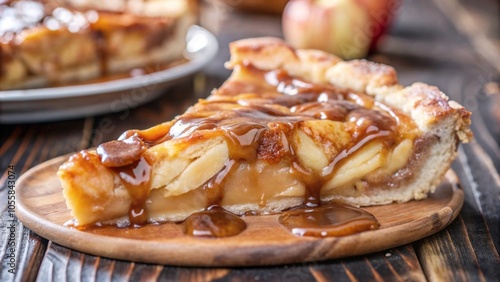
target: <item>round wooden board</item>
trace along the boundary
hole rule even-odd
[[[429,199],[401,204],[369,207],[364,209],[376,216],[381,225],[380,229],[341,237],[320,238],[295,236],[278,223],[278,216],[251,216],[243,217],[248,226],[246,230],[234,237],[218,238],[198,238],[184,235],[177,224],[169,223],[158,225],[150,225],[139,228],[122,228],[117,233],[117,227],[109,226],[88,231],[82,231],[62,225],[72,218],[62,195],[62,188],[56,175],[57,168],[66,160],[68,156],[62,156],[39,165],[26,172],[19,180],[16,190],[17,205],[16,214],[23,224],[41,236],[58,244],[86,253],[111,258],[140,262],[188,266],[245,266],[285,264],[324,260],[364,254],[384,250],[415,241],[443,229],[457,216],[463,204],[464,195],[458,184],[458,180],[454,172],[450,170],[436,192],[430,195]]]

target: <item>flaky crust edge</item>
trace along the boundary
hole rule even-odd
[[[375,189],[373,193],[359,197],[343,197],[342,200],[361,206],[384,204],[395,202],[406,202],[413,199],[422,199],[427,197],[430,192],[434,192],[455,158],[457,149],[460,143],[467,143],[474,137],[470,129],[471,119],[471,113],[458,103],[451,100],[442,92],[437,87],[418,82],[406,87],[399,84],[396,71],[393,67],[365,60],[345,61],[331,54],[316,50],[294,49],[278,38],[264,37],[239,40],[230,44],[231,59],[225,65],[230,69],[239,64],[250,64],[263,70],[283,69],[293,76],[300,77],[315,83],[327,83],[341,88],[364,93],[373,96],[375,100],[401,110],[413,119],[424,136],[431,136],[439,141],[431,143],[427,157],[418,171],[414,171],[415,176],[411,181],[393,189]],[[339,198],[332,194],[324,200]]]

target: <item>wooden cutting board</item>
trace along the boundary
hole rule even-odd
[[[464,195],[458,184],[458,180],[453,171],[449,171],[435,193],[425,200],[364,208],[377,218],[381,224],[380,229],[341,237],[320,238],[295,236],[278,223],[278,216],[251,216],[243,217],[247,224],[247,229],[238,235],[224,238],[198,238],[184,235],[179,225],[171,223],[145,226],[140,228],[119,228],[112,226],[85,231],[63,226],[71,217],[62,195],[62,188],[56,175],[57,168],[66,160],[68,156],[63,156],[38,165],[27,172],[19,179],[16,191],[17,204],[16,215],[23,224],[41,236],[66,247],[98,256],[140,262],[188,266],[247,266],[284,264],[331,259],[364,254],[388,249],[420,239],[445,228],[458,214],[463,204]]]

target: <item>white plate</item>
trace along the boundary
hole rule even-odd
[[[190,60],[185,63],[163,70],[144,75],[98,83],[48,88],[0,91],[0,123],[40,122],[81,117],[112,112],[117,112],[143,104],[165,93],[165,88],[171,85],[180,79],[192,74],[199,70],[212,60],[218,50],[218,44],[215,36],[205,29],[198,26],[192,26],[188,32],[187,37],[186,57]]]

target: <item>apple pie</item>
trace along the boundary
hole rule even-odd
[[[79,225],[102,223],[123,225],[185,220],[188,215],[217,206],[237,215],[252,214],[274,214],[298,206],[314,207],[333,200],[337,200],[359,206],[378,205],[422,199],[435,190],[456,155],[456,149],[460,142],[468,142],[472,135],[470,129],[470,112],[446,96],[436,87],[421,83],[405,87],[398,84],[396,73],[392,67],[364,60],[344,61],[332,55],[316,50],[295,50],[277,38],[251,38],[230,43],[231,58],[226,66],[234,71],[228,80],[207,98],[200,100],[183,114],[169,121],[144,130],[128,130],[117,139],[72,155],[58,171],[67,205]]]
[[[12,0],[14,1],[0,1],[0,90],[39,87],[43,87],[98,78],[107,75],[126,73],[134,68],[165,64],[183,58],[187,30],[195,21],[195,12],[193,0],[161,0],[147,1],[143,0],[133,1],[120,0],[112,1],[74,0],[55,1]]]

